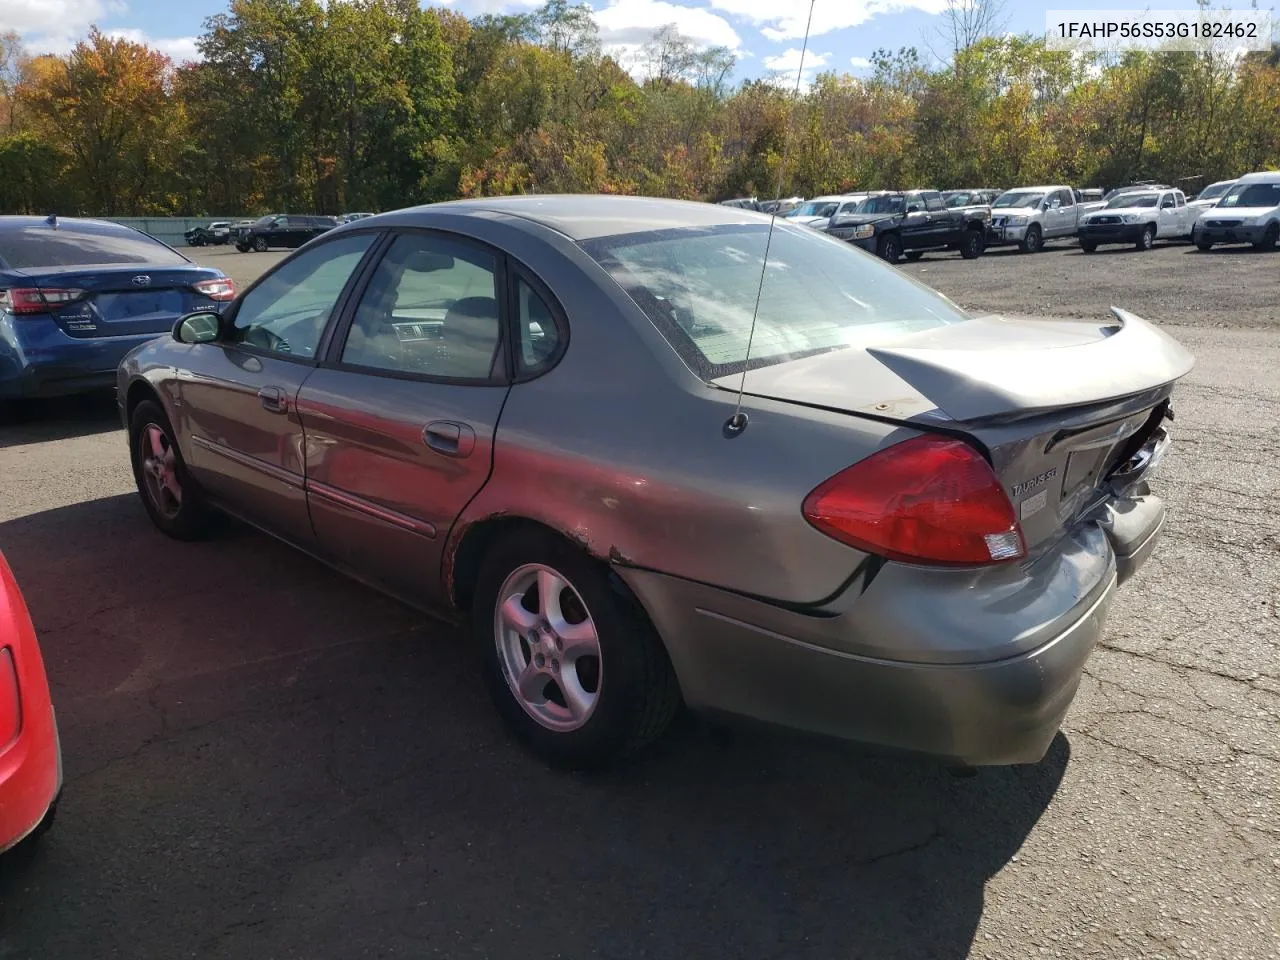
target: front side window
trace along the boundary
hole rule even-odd
[[[228,340],[285,355],[308,359],[313,358],[320,339],[343,290],[365,254],[376,238],[376,234],[356,234],[314,248],[284,263],[244,296],[236,312]]]
[[[878,343],[910,333],[968,319],[953,303],[868,254],[814,231],[780,224],[774,228],[750,356],[752,369],[824,352]],[[707,381],[743,371],[761,273],[768,224],[736,224],[619,235],[584,242],[583,248],[623,287],[692,369]]]
[[[394,242],[378,266],[358,306],[340,359],[344,363],[379,370],[450,379],[489,381],[500,369],[501,324],[496,292],[497,262],[491,254],[449,239],[427,234],[404,234]]]
[[[1057,192],[1062,208],[1073,206],[1075,202],[1073,194],[1070,190],[1061,190]]]
[[[932,194],[924,194],[925,206],[927,210],[934,211],[941,211],[947,208],[939,194],[934,193]]]

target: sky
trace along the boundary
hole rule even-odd
[[[735,79],[784,75],[793,79],[799,66],[808,8],[807,0],[591,0],[604,44],[625,66],[632,67],[640,43],[657,28],[671,22],[700,45],[722,45],[732,50],[739,60]],[[31,51],[64,53],[94,25],[108,33],[147,43],[181,62],[198,57],[195,40],[206,17],[226,10],[228,0],[0,0],[0,30],[18,30]],[[942,50],[937,35],[947,0],[815,0],[808,52],[804,60],[806,82],[819,70],[866,73],[871,53],[879,48],[896,49],[903,46]],[[1006,0],[1002,25],[1006,32],[1043,34],[1047,9],[1195,9],[1195,0]],[[423,5],[444,6],[465,14],[529,11],[538,0],[423,0]],[[1249,0],[1238,0],[1237,7],[1246,8]]]

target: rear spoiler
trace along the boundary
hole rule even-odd
[[[926,346],[916,337],[912,346],[866,348],[869,353],[953,420],[966,421],[1104,402],[1166,386],[1186,375],[1194,367],[1194,357],[1183,345],[1153,325],[1118,307],[1111,308],[1116,321],[1101,328],[1083,323],[1081,342],[1047,348],[1010,343],[1001,334],[1002,323],[961,323],[938,328],[925,335]]]

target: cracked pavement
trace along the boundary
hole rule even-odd
[[[1165,537],[1152,559],[1122,591],[1062,732],[1042,764],[955,778],[932,764],[770,734],[727,732],[690,723],[630,767],[590,779],[551,773],[524,755],[501,731],[458,632],[423,619],[260,535],[234,526],[207,544],[179,545],[153,532],[132,490],[124,442],[109,398],[59,402],[0,432],[0,540],[30,603],[48,663],[66,751],[67,789],[56,828],[32,854],[0,864],[0,958],[350,958],[354,957],[853,958],[1273,958],[1280,955],[1280,299],[1274,295],[1280,256],[1229,258],[1253,279],[1217,296],[1118,301],[1172,328],[1199,359],[1176,398],[1176,439],[1155,486],[1171,507]],[[1220,283],[1217,261],[1173,247],[1149,255],[1085,258],[1069,247],[1033,257],[928,258],[907,268],[963,304],[983,308],[1016,274],[1022,309],[1066,273],[1099,303],[1130,269],[1192,290]],[[235,269],[248,273],[276,257],[245,255]],[[1232,296],[1248,316],[1240,329],[1229,326]],[[1205,326],[1211,304],[1225,311]]]

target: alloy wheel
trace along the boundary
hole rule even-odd
[[[532,563],[517,568],[506,579],[498,593],[494,616],[494,636],[503,677],[517,702],[540,725],[555,732],[569,732],[584,727],[598,705],[603,679],[601,653],[596,625],[581,596],[566,577],[547,565]]]
[[[147,494],[154,508],[163,516],[170,519],[176,517],[181,510],[183,497],[181,485],[178,479],[176,454],[165,431],[157,424],[148,424],[143,431],[140,454],[142,473]]]

